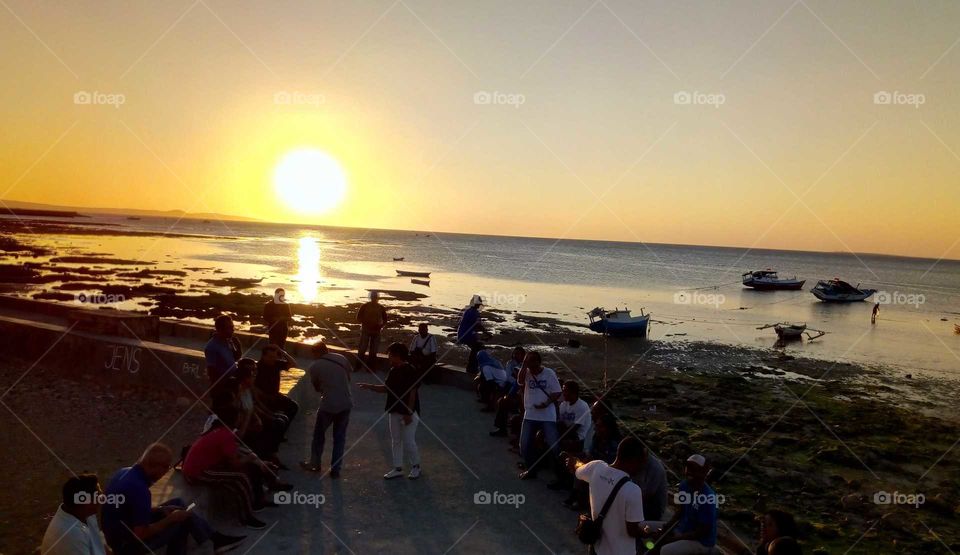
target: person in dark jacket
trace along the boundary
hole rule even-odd
[[[479,335],[482,330],[482,325],[480,311],[483,301],[480,295],[473,295],[469,306],[463,312],[457,330],[457,343],[470,347],[466,369],[468,374],[473,375],[477,373],[479,368],[476,357],[482,346],[479,339]]]
[[[274,293],[273,299],[269,301],[264,305],[263,316],[268,329],[269,342],[278,346],[284,350],[289,328],[289,324],[292,320],[292,311],[290,306],[285,302],[285,290],[282,288],[277,288]]]

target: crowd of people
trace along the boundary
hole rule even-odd
[[[103,488],[95,475],[72,476],[63,487],[62,503],[49,524],[40,550],[43,554],[130,555],[162,551],[171,555],[186,553],[189,538],[199,545],[210,543],[215,553],[227,553],[246,539],[218,532],[182,498],[154,504],[149,487],[177,466],[188,484],[216,489],[232,499],[238,524],[256,530],[267,527],[256,513],[277,506],[270,494],[293,488],[278,475],[289,468],[278,458],[279,447],[300,406],[281,391],[281,372],[296,366],[296,359],[284,350],[291,312],[279,288],[264,310],[269,340],[260,350],[260,360],[245,357],[229,315],[218,316],[205,349],[210,414],[195,440],[181,450],[178,462],[171,447],[158,442],[149,446],[135,463],[116,472]],[[562,504],[581,514],[578,534],[597,555],[637,554],[696,555],[718,552],[718,494],[707,484],[711,467],[704,456],[694,453],[685,460],[683,478],[675,490],[673,508],[668,505],[670,489],[664,464],[638,439],[623,429],[606,399],[584,400],[577,380],[560,381],[555,371],[543,365],[541,353],[516,346],[504,364],[483,346],[482,298],[475,294],[460,318],[455,341],[470,349],[467,367],[483,410],[494,414],[492,437],[506,437],[519,456],[519,480],[534,480],[545,472],[553,475],[546,487],[567,494]],[[321,341],[311,346],[312,362],[306,375],[319,398],[309,459],[299,462],[300,469],[337,479],[341,476],[351,410],[353,373],[373,370],[387,313],[374,292],[356,315],[362,331],[355,365]],[[358,388],[383,394],[391,442],[391,465],[383,479],[420,478],[422,470],[416,434],[420,418],[421,384],[438,380],[438,341],[422,323],[408,343],[392,343],[386,350],[389,367],[380,383],[357,383]],[[731,537],[722,542],[729,553],[763,555],[792,555],[801,553],[793,517],[783,511],[771,511],[763,517],[760,543],[754,549]],[[322,467],[327,434],[331,427],[333,445],[328,472]]]

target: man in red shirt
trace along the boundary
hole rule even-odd
[[[203,434],[191,445],[183,464],[182,472],[189,483],[207,484],[227,490],[236,498],[239,509],[240,523],[252,529],[262,529],[267,525],[255,517],[254,511],[274,504],[265,498],[264,484],[277,491],[288,491],[293,487],[277,480],[276,471],[254,455],[241,450],[237,437],[232,428],[237,418],[237,409],[228,405],[222,408],[208,431]]]

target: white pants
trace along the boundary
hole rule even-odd
[[[698,541],[690,540],[680,540],[664,545],[661,550],[661,555],[708,555],[713,550],[709,547],[707,547]]]
[[[408,425],[404,421],[404,415],[396,413],[389,413],[389,425],[391,440],[392,455],[394,468],[403,468],[404,453],[408,461],[412,466],[418,466],[420,463],[420,458],[415,436],[417,427],[420,420],[418,414],[414,412],[412,421]]]

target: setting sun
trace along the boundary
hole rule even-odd
[[[286,206],[295,212],[317,214],[328,212],[340,204],[346,193],[347,181],[345,173],[339,162],[327,153],[314,148],[304,148],[287,153],[276,166],[273,179],[276,193]]]

